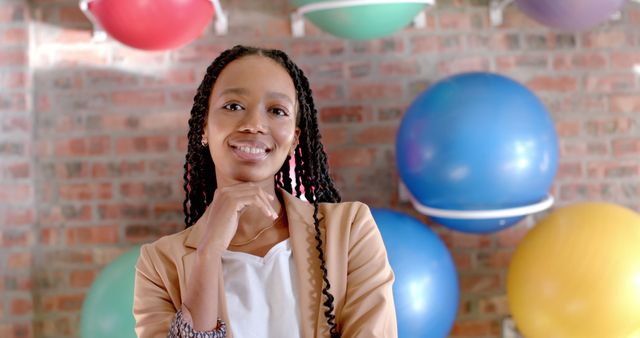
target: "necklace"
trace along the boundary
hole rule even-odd
[[[281,210],[277,218],[273,222],[272,224],[262,229],[252,238],[246,241],[238,243],[231,243],[228,245],[233,246],[243,246],[248,244],[251,243],[257,239],[266,231],[272,228],[277,224],[278,224],[284,214],[283,210],[285,209],[281,207]]]

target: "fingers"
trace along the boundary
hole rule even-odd
[[[243,183],[238,185],[220,188],[216,194],[218,198],[224,200],[223,203],[232,208],[239,214],[243,212],[245,208],[250,206],[255,207],[263,211],[266,216],[276,220],[278,214],[270,203],[275,200],[274,196],[268,193],[260,187],[252,183]]]

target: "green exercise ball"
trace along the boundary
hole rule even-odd
[[[416,16],[419,12],[423,10],[426,4],[422,3],[403,3],[399,0],[398,3],[386,4],[356,5],[356,6],[333,9],[321,10],[305,14],[307,19],[324,31],[336,36],[348,39],[359,40],[375,39],[390,35],[406,27]],[[330,2],[333,0],[291,0],[292,6],[299,7],[310,4],[324,2]]]
[[[136,338],[135,327],[135,321],[132,313],[135,267],[140,251],[140,246],[136,246],[120,256],[104,268],[93,283],[84,300],[81,312],[80,327],[80,333],[82,338],[130,338]]]

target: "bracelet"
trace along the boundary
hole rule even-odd
[[[226,324],[222,320],[218,318],[217,322],[217,326],[215,329],[208,331],[198,331],[194,330],[191,324],[184,320],[183,316],[182,309],[179,309],[171,325],[167,338],[226,338]]]

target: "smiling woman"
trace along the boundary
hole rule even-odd
[[[367,206],[358,202],[342,202],[329,173],[317,123],[317,114],[307,78],[283,51],[237,46],[224,52],[210,65],[194,99],[188,134],[189,141],[184,174],[186,195],[184,207],[186,229],[142,247],[137,267],[133,309],[138,337],[360,337],[397,337],[396,319],[392,293],[393,275],[380,234]],[[295,162],[295,185],[290,175],[289,161],[292,157]]]

